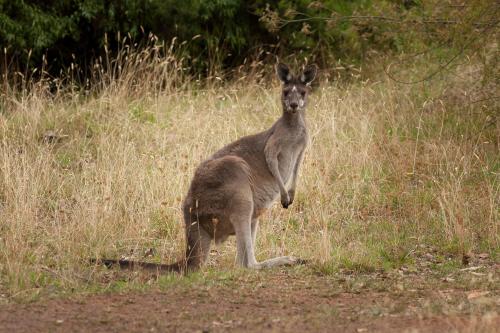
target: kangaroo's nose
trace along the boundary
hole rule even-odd
[[[297,110],[298,105],[299,104],[295,102],[291,102],[293,103],[290,103],[290,107],[295,110],[296,108]]]

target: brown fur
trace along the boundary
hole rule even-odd
[[[154,266],[137,262],[109,260],[101,262],[106,264],[117,263],[124,268],[144,267],[164,271],[176,271],[195,270],[202,266],[206,260],[213,240],[218,243],[225,241],[230,235],[237,235],[237,263],[243,267],[258,268],[294,264],[302,261],[292,257],[278,257],[259,263],[255,260],[254,249],[259,217],[279,197],[284,209],[293,203],[298,172],[309,139],[305,118],[305,109],[310,82],[314,80],[316,73],[316,66],[308,66],[300,76],[293,76],[286,65],[279,64],[277,68],[278,76],[283,83],[282,98],[283,114],[269,129],[260,133],[244,137],[224,147],[200,164],[195,173],[182,207],[184,217],[187,246],[185,259],[175,264]]]

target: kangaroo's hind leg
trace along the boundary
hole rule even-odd
[[[304,263],[304,260],[289,256],[285,256],[269,259],[259,263],[255,258],[255,243],[258,224],[258,219],[251,219],[247,214],[238,214],[237,216],[233,216],[231,219],[235,229],[237,245],[237,260],[238,264],[244,267],[257,269],[268,268],[277,266],[294,265]]]
[[[255,258],[254,246],[254,242],[252,230],[251,209],[247,212],[238,211],[240,212],[231,216],[231,222],[233,225],[236,237],[237,253],[237,262],[240,266],[250,268],[257,268],[258,264]]]
[[[256,246],[256,238],[259,226],[259,221],[257,218],[253,218],[251,224],[251,228],[252,242],[254,250],[255,250]]]

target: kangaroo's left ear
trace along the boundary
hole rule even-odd
[[[285,64],[281,63],[279,63],[276,68],[277,74],[280,80],[284,83],[289,83],[292,79],[292,75],[291,75],[289,67]]]
[[[300,77],[300,81],[304,84],[308,85],[309,84],[315,79],[317,72],[317,66],[313,64],[314,65],[308,65],[304,70]]]

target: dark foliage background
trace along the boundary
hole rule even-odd
[[[166,43],[183,44],[182,55],[187,61],[190,71],[208,76],[216,70],[235,68],[249,59],[258,60],[268,59],[275,56],[314,60],[325,67],[339,62],[360,63],[373,55],[384,53],[419,52],[432,45],[460,50],[466,42],[465,35],[484,35],[484,29],[490,29],[498,13],[498,4],[493,0],[453,1],[385,0],[328,0],[324,1],[296,0],[263,1],[227,0],[203,1],[199,0],[0,0],[0,45],[4,53],[3,67],[19,70],[41,66],[45,58],[47,72],[57,74],[75,62],[85,71],[93,60],[126,44]]]

